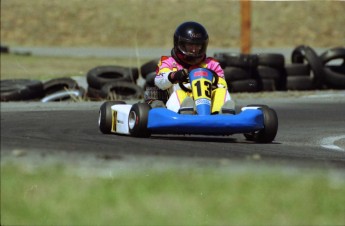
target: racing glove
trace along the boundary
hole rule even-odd
[[[188,82],[188,73],[186,69],[181,69],[181,70],[174,72],[170,73],[168,76],[169,81],[172,83],[184,82]]]

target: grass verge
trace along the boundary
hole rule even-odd
[[[107,65],[129,66],[138,67],[149,60],[143,59],[113,58],[83,57],[57,57],[35,56],[31,56],[11,54],[1,54],[1,79],[15,79],[19,78],[32,79],[37,79],[42,80],[62,77],[85,76],[88,71],[96,66]]]
[[[80,177],[60,165],[40,167],[33,171],[29,171],[22,166],[7,163],[1,165],[1,225],[343,225],[345,221],[344,215],[345,211],[345,183],[343,179],[323,170],[303,170],[288,172],[279,170],[234,172],[210,168],[180,170],[174,169],[157,171],[143,170],[122,174],[107,178],[95,177]]]

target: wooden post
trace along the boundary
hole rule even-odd
[[[247,54],[249,54],[251,51],[251,4],[250,0],[241,0],[241,52]]]

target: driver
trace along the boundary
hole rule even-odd
[[[213,58],[205,56],[209,39],[206,29],[200,23],[189,21],[191,22],[185,22],[178,26],[174,34],[174,46],[171,51],[171,56],[162,56],[158,64],[156,71],[156,75],[154,82],[157,87],[162,90],[168,90],[171,95],[166,103],[166,107],[169,109],[182,114],[194,114],[194,101],[192,98],[192,94],[181,89],[178,83],[181,82],[188,82],[188,72],[197,68],[206,68],[214,72],[219,76],[218,87],[212,91],[212,114],[223,113],[234,114],[234,103],[232,100],[227,88],[227,84],[224,78],[224,72],[219,63]],[[191,87],[189,83],[184,85]]]

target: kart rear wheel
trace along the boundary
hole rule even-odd
[[[247,133],[243,135],[249,140],[254,141],[260,143],[269,143],[273,141],[276,136],[278,129],[278,118],[276,112],[272,109],[265,105],[249,105],[252,106],[256,106],[260,107],[259,109],[263,112],[264,122],[264,128],[258,131],[251,133]]]
[[[102,104],[99,111],[99,116],[98,123],[100,131],[105,134],[109,134],[111,133],[112,123],[112,115],[111,106],[118,104],[127,104],[123,101],[107,101]]]
[[[128,120],[128,125],[130,134],[135,137],[150,137],[151,134],[147,127],[148,121],[148,114],[151,108],[150,104],[144,103],[138,103],[133,105],[129,113]]]

